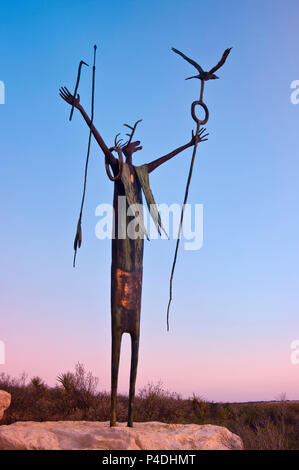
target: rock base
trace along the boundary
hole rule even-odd
[[[224,427],[209,425],[198,425],[192,424],[184,425],[155,422],[135,423],[133,428],[128,428],[125,423],[120,423],[115,427],[110,428],[109,422],[67,421],[51,422],[19,422],[9,425],[0,426],[0,450],[7,450],[113,450],[232,450],[241,450],[243,446],[241,439]]]

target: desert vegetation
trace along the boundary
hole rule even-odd
[[[243,440],[246,449],[278,450],[285,449],[299,449],[299,402],[287,401],[283,395],[273,402],[239,403],[218,403],[210,402],[196,395],[186,399],[177,394],[164,389],[162,383],[154,384],[150,383],[137,393],[135,405],[135,421],[160,421],[168,423],[194,424],[213,424],[227,427],[231,431],[239,435]],[[78,363],[74,371],[59,374],[57,378],[57,385],[51,388],[39,377],[27,378],[26,373],[18,378],[14,378],[4,373],[0,374],[0,389],[7,391],[12,394],[12,404],[5,414],[1,424],[10,424],[17,421],[40,421],[73,420],[108,421],[110,410],[110,393],[105,391],[98,391],[98,380],[91,372],[87,372],[82,364]],[[128,396],[118,395],[118,421],[126,421],[127,415]]]

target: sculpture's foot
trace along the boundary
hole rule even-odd
[[[127,427],[133,427],[133,418],[132,413],[129,412],[128,418]]]

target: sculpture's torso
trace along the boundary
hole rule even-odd
[[[128,238],[127,227],[132,220],[132,216],[127,214],[128,207],[128,203],[125,197],[125,190],[122,181],[119,180],[114,183],[114,196],[113,200],[114,216],[114,235],[112,239],[112,255],[111,278],[111,304],[112,322],[118,331],[138,334],[141,303],[142,279],[143,257],[144,240],[142,236],[135,239]],[[133,166],[129,165],[131,176],[130,180],[138,203],[142,205],[142,190]],[[119,209],[119,196],[123,196],[122,200],[125,205],[125,211]],[[121,232],[123,238],[118,238]]]

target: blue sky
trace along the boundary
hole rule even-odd
[[[40,375],[52,384],[59,372],[70,369],[80,360],[100,378],[100,386],[108,390],[110,379],[110,321],[109,302],[111,242],[97,240],[94,233],[96,223],[95,208],[101,202],[111,202],[113,188],[105,173],[103,155],[93,141],[83,224],[83,246],[79,252],[76,271],[72,267],[72,246],[80,202],[88,130],[80,115],[75,111],[72,123],[68,122],[69,108],[58,96],[59,86],[65,85],[73,91],[78,63],[82,59],[92,64],[92,45],[98,44],[95,110],[95,123],[110,146],[116,133],[123,132],[122,124],[143,118],[136,135],[142,141],[143,151],[136,154],[136,164],[145,163],[187,142],[190,138],[193,122],[190,115],[190,104],[199,94],[199,81],[183,79],[193,74],[193,68],[169,50],[173,45],[208,68],[218,61],[226,47],[234,47],[226,63],[219,73],[220,79],[206,84],[205,99],[210,111],[208,142],[200,144],[188,202],[204,204],[204,246],[199,252],[180,251],[175,277],[170,333],[166,333],[166,312],[169,278],[175,241],[156,240],[146,243],[138,387],[149,381],[162,380],[167,387],[186,395],[196,392],[214,400],[271,399],[284,390],[290,398],[298,398],[299,369],[290,363],[290,342],[299,338],[298,309],[298,139],[299,107],[290,103],[291,81],[299,79],[297,43],[298,2],[292,0],[234,1],[211,0],[55,1],[2,2],[0,23],[1,79],[5,84],[5,105],[0,105],[1,133],[1,262],[0,278],[2,287],[0,340],[5,341],[7,361],[0,369],[16,375],[22,371]],[[182,203],[191,154],[188,150],[152,174],[151,183],[157,202]],[[83,69],[80,91],[82,105],[90,112],[91,70]],[[129,368],[129,340],[125,338],[119,388],[127,392]]]

